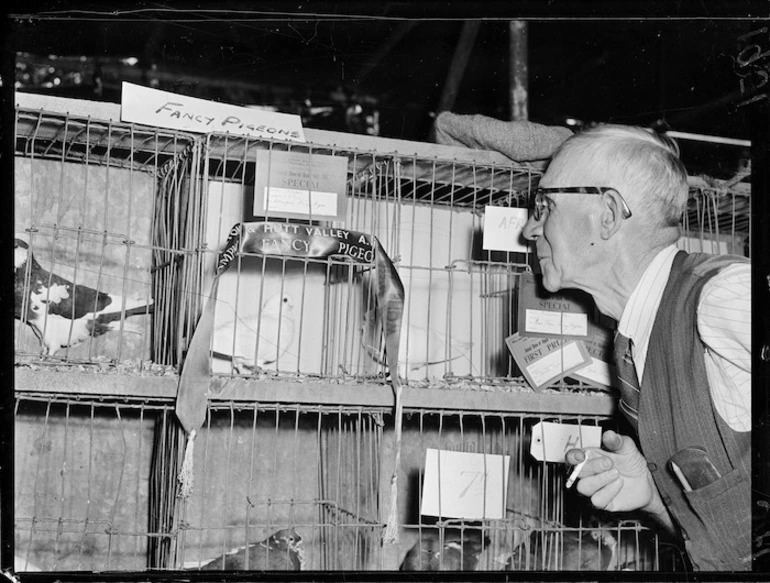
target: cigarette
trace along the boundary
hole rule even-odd
[[[584,450],[585,457],[583,461],[579,463],[575,466],[566,483],[566,488],[569,489],[574,483],[583,467],[589,459],[590,450]]]

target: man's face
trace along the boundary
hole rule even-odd
[[[581,281],[586,281],[586,269],[591,263],[592,241],[596,241],[595,222],[592,217],[597,211],[597,197],[574,193],[565,193],[555,192],[544,195],[545,206],[540,220],[536,221],[531,214],[524,230],[524,235],[527,239],[534,240],[537,254],[542,273],[544,287],[551,292],[564,288],[582,288]],[[540,186],[547,188],[582,186],[591,185],[580,172],[569,172],[561,163],[552,171],[550,167],[541,180]]]

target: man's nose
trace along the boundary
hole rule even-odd
[[[533,214],[530,214],[522,232],[525,239],[532,241],[536,240],[540,236],[542,232],[542,220],[536,221]]]

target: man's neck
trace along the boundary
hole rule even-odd
[[[619,321],[631,296],[648,267],[657,255],[670,244],[669,243],[652,247],[640,253],[619,254],[605,264],[602,272],[592,279],[596,284],[591,283],[586,286],[586,291],[591,294],[599,311],[603,314]]]

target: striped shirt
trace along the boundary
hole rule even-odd
[[[718,413],[733,430],[748,432],[751,428],[751,267],[749,263],[736,263],[724,269],[704,286],[697,311],[698,332],[706,348],[704,358],[711,396]],[[651,262],[628,300],[618,325],[619,332],[632,340],[632,354],[641,385],[652,328],[671,269],[674,257],[679,250],[674,244],[659,253]]]

